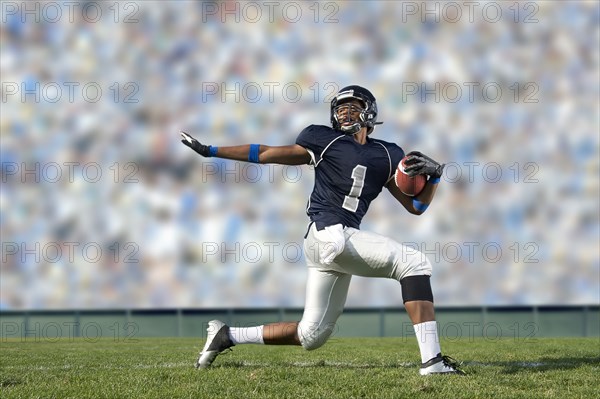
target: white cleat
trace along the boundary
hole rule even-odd
[[[207,339],[203,349],[200,353],[197,361],[195,367],[201,369],[209,367],[220,353],[234,345],[229,336],[229,327],[221,321],[217,320],[213,320],[208,323],[207,334]]]
[[[420,375],[443,374],[452,374],[467,375],[464,371],[460,370],[458,362],[454,359],[448,356],[442,356],[440,352],[437,356],[422,364],[419,372]]]

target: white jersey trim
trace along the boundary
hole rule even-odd
[[[389,152],[387,149],[381,142],[376,141],[374,142],[382,146],[386,152],[389,162],[389,177],[386,182],[386,185],[391,181],[395,174],[393,173],[393,169],[391,157]]]
[[[321,152],[319,161],[315,164],[315,168],[317,167],[319,163],[323,160],[324,155],[328,148],[337,140],[343,137],[346,137],[343,134],[335,138],[326,146],[322,152]]]
[[[309,154],[311,158],[312,164],[314,165],[316,164],[316,160],[314,152],[312,150],[305,147],[303,147]]]

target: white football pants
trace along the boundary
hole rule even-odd
[[[303,347],[308,350],[317,349],[325,343],[334,330],[336,322],[343,310],[352,276],[392,278],[398,281],[408,276],[421,275],[431,275],[432,267],[426,256],[417,250],[400,244],[384,236],[349,227],[343,228],[341,224],[329,226],[319,232],[313,222],[304,243],[304,251],[308,269],[305,306],[303,316],[298,327],[298,336]]]

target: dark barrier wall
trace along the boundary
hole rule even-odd
[[[64,338],[80,338],[92,341],[101,338],[111,338],[122,341],[132,340],[139,337],[205,337],[207,324],[211,319],[220,319],[233,326],[249,326],[285,320],[300,320],[302,309],[262,309],[169,309],[153,310],[147,309],[129,310],[33,311],[0,311],[1,340],[5,341],[13,339],[31,341]],[[539,337],[573,336],[578,337],[600,337],[600,305],[567,307],[489,307],[443,308],[436,309],[440,335],[447,338],[471,338],[482,337],[493,340],[503,338],[528,339]],[[341,337],[407,337],[415,335],[411,323],[404,309],[386,308],[352,308],[345,311],[338,321],[334,336]]]

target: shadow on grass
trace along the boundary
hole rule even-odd
[[[0,379],[0,388],[10,387],[18,385],[23,384],[23,380],[19,378],[8,377],[4,377]]]
[[[469,374],[476,374],[480,371],[490,368],[501,368],[500,372],[504,374],[513,374],[577,369],[582,367],[589,366],[600,369],[600,357],[564,357],[560,358],[543,357],[519,361],[500,361],[482,362],[465,360],[460,366]],[[413,362],[395,362],[377,363],[377,361],[351,362],[328,360],[299,361],[295,362],[276,360],[271,362],[265,361],[222,359],[219,363],[214,365],[213,368],[229,369],[240,368],[321,368],[344,369],[409,369],[418,368],[420,364]]]
[[[600,357],[578,357],[552,358],[544,357],[538,359],[526,361],[504,361],[484,363],[472,362],[465,362],[465,365],[469,367],[473,371],[480,367],[499,367],[503,368],[502,373],[506,374],[510,374],[552,371],[559,370],[571,370],[586,366],[600,367]]]

